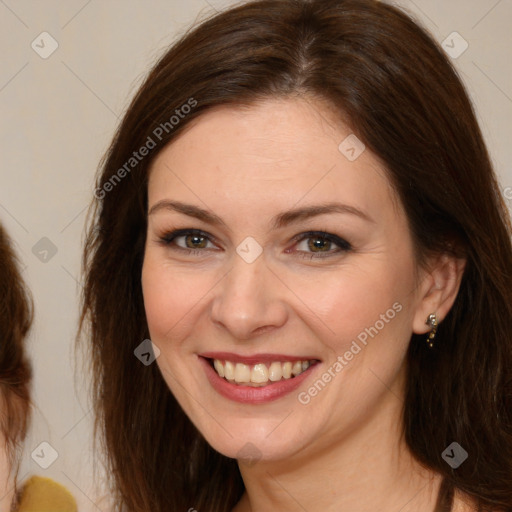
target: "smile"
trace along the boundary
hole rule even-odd
[[[307,370],[316,360],[308,360],[291,362],[291,361],[282,362],[278,361],[268,362],[262,362],[252,365],[227,360],[213,359],[213,366],[218,375],[229,382],[241,385],[256,387],[266,386],[270,383],[293,378]]]
[[[198,354],[198,359],[204,369],[207,379],[214,390],[224,397],[232,401],[247,404],[262,404],[283,398],[293,392],[307,379],[321,367],[321,361],[310,357],[290,356],[279,354],[262,354],[251,356],[241,356],[236,354],[224,352]]]

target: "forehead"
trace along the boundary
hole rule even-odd
[[[380,214],[395,207],[396,198],[383,167],[378,160],[333,113],[325,104],[317,101],[300,99],[270,99],[247,107],[224,106],[207,111],[192,122],[180,136],[163,149],[151,165],[148,193],[149,205],[169,198],[183,200],[225,212],[234,208],[240,213],[257,214],[292,206],[298,203],[305,205],[322,201],[341,201]]]

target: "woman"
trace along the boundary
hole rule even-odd
[[[32,322],[32,306],[29,294],[26,290],[19,271],[16,259],[7,234],[0,224],[0,330],[1,334],[0,365],[1,376],[0,381],[2,452],[1,460],[2,510],[8,510],[15,494],[16,476],[21,445],[26,435],[30,413],[29,385],[31,378],[31,369],[25,353],[24,341]]]
[[[0,428],[2,443],[0,454],[0,511],[7,512],[14,510],[21,512],[76,512],[76,501],[64,487],[48,478],[33,476],[18,489],[17,480],[20,455],[30,419],[30,385],[32,374],[31,367],[26,355],[25,346],[25,339],[30,329],[33,318],[32,301],[21,276],[16,257],[7,234],[0,223],[0,331],[1,335],[0,356],[0,404],[1,419]]]
[[[103,163],[95,194],[97,200],[84,252],[85,280],[81,328],[90,323],[89,349],[94,373],[96,414],[117,509],[132,511],[196,510],[245,512],[269,510],[504,511],[512,508],[511,371],[512,367],[511,226],[471,104],[451,64],[432,38],[396,7],[369,0],[253,1],[214,16],[184,36],[158,62],[131,103]]]

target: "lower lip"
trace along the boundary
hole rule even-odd
[[[297,376],[289,379],[271,383],[260,387],[245,386],[231,383],[219,376],[206,359],[199,356],[199,360],[204,367],[208,379],[213,388],[221,395],[231,400],[242,403],[249,404],[260,404],[270,402],[278,399],[296,390],[318,365],[318,363],[316,363]]]

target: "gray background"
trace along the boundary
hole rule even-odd
[[[86,209],[92,197],[94,176],[99,160],[107,148],[119,118],[150,66],[170,43],[193,23],[233,2],[216,0],[74,0],[70,1],[0,0],[0,33],[2,64],[0,71],[1,147],[0,218],[13,238],[23,263],[25,277],[35,297],[36,321],[29,340],[29,348],[35,371],[33,399],[36,405],[33,424],[27,440],[20,475],[22,479],[32,473],[48,476],[66,485],[76,497],[81,511],[107,510],[106,503],[94,489],[91,442],[92,416],[86,393],[87,378],[82,373],[80,360],[76,369],[73,346],[77,320],[81,245]],[[456,31],[470,46],[454,61],[475,103],[481,124],[505,195],[512,205],[512,145],[510,139],[512,112],[512,66],[510,62],[512,0],[404,0],[396,3],[411,11],[452,52],[460,53],[465,46],[463,40],[450,35]],[[55,461],[45,470],[30,455],[42,442],[48,442],[58,455]],[[53,451],[45,445],[38,449],[40,463],[50,463]],[[46,58],[42,58],[51,48],[52,41],[41,32],[48,32],[58,44],[56,51]]]

